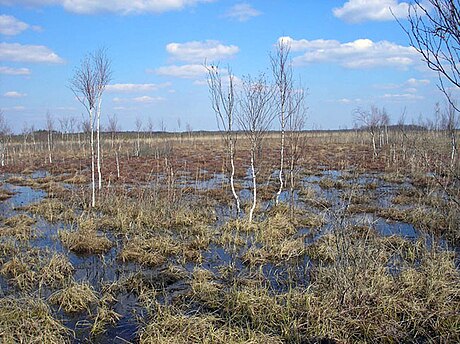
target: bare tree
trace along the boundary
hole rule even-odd
[[[265,76],[261,74],[255,79],[248,76],[243,79],[242,88],[242,92],[240,100],[240,107],[237,118],[240,126],[250,143],[250,164],[253,188],[253,197],[252,206],[249,213],[249,222],[252,222],[254,211],[256,207],[257,197],[257,178],[258,170],[256,158],[258,153],[261,149],[263,139],[273,120],[276,115],[273,104],[273,87],[267,84]]]
[[[459,2],[455,0],[416,0],[410,5],[408,17],[409,29],[400,24],[409,37],[411,45],[419,52],[429,68],[438,73],[439,77],[439,88],[450,100],[448,88],[444,84],[445,80],[456,87],[460,87],[460,72],[458,64],[460,60],[460,9]]]
[[[110,82],[112,74],[111,66],[111,62],[107,55],[106,49],[102,48],[92,54],[92,57],[96,75],[96,97],[97,103],[96,103],[97,125],[97,159],[98,179],[98,183],[99,191],[102,187],[101,162],[101,155],[100,132],[100,123],[102,100],[102,96],[108,83]]]
[[[82,61],[80,66],[76,69],[73,77],[70,81],[70,87],[76,97],[88,112],[89,118],[88,122],[84,121],[82,123],[82,127],[83,131],[89,129],[90,136],[91,166],[92,195],[91,206],[95,207],[96,203],[95,188],[95,167],[94,144],[94,113],[98,98],[97,75],[94,64],[90,55],[87,55]],[[85,128],[87,122],[89,124],[89,128]]]
[[[47,139],[48,145],[49,161],[50,165],[52,162],[52,157],[53,141],[54,121],[53,117],[49,111],[48,111],[46,115],[46,121]]]
[[[136,157],[139,157],[140,155],[140,133],[142,129],[142,122],[141,118],[137,117],[135,123],[135,124],[137,135],[136,151],[135,153]]]
[[[376,106],[371,106],[371,110],[369,111],[361,109],[362,108],[355,109],[355,121],[362,124],[363,129],[368,131],[371,136],[372,142],[373,154],[373,158],[376,158],[378,155],[376,143],[376,134],[379,133],[379,129],[381,121],[381,112]]]
[[[442,114],[441,125],[441,129],[445,130],[450,139],[451,145],[451,165],[453,166],[455,162],[458,151],[456,137],[456,131],[459,124],[459,119],[457,115],[457,105],[455,100],[449,95],[450,100],[448,103],[445,113]]]
[[[300,115],[301,105],[304,100],[304,92],[300,87],[296,90],[292,70],[292,65],[290,59],[290,45],[288,41],[284,40],[279,40],[276,49],[275,53],[271,55],[271,66],[276,88],[277,110],[277,115],[280,125],[280,167],[278,175],[280,185],[276,195],[275,203],[279,204],[279,198],[286,184],[284,175],[286,127],[290,126],[292,140],[292,130],[298,130],[298,121],[302,116],[296,118],[291,121],[289,117]]]
[[[302,136],[302,132],[305,126],[307,109],[304,103],[305,97],[305,91],[300,89],[292,94],[291,100],[288,104],[288,111],[290,114],[287,120],[287,146],[288,148],[287,157],[289,165],[289,186],[291,218],[294,216],[294,192],[296,184],[295,183],[296,175],[301,154],[304,149],[306,143]]]
[[[0,110],[0,153],[1,165],[3,168],[6,164],[6,159],[8,148],[8,141],[11,131],[6,119],[2,110]]]
[[[113,116],[108,115],[108,121],[107,130],[110,134],[111,140],[111,148],[113,148],[115,139],[115,136],[118,130],[118,118],[116,114],[111,115]]]
[[[148,120],[147,124],[147,128],[149,135],[149,144],[151,148],[152,142],[154,129],[154,125],[153,121],[151,117],[149,117]]]
[[[208,85],[212,106],[216,116],[218,127],[221,133],[227,153],[230,164],[230,185],[233,197],[235,201],[237,216],[240,214],[241,210],[239,197],[235,189],[234,181],[235,171],[235,160],[237,137],[237,133],[234,129],[235,112],[237,103],[234,87],[234,76],[229,68],[227,68],[227,75],[228,81],[225,86],[218,66],[207,66],[208,74]]]

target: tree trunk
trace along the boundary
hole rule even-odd
[[[285,127],[284,110],[282,110],[281,121],[281,140],[280,157],[280,161],[279,180],[280,186],[276,196],[275,204],[278,205],[279,202],[279,198],[284,186],[283,174],[284,164],[284,155],[285,135]]]
[[[229,150],[230,148],[230,158],[231,168],[230,183],[233,196],[235,199],[236,206],[237,210],[237,215],[238,217],[241,211],[240,205],[240,201],[235,189],[234,184],[235,167],[234,162],[234,154],[233,141],[232,141],[228,144],[230,145]]]
[[[256,176],[254,162],[255,148],[252,148],[251,153],[251,168],[253,187],[253,201],[252,206],[250,210],[249,217],[249,222],[252,223],[253,215],[253,213],[256,207],[257,195],[257,191]]]
[[[97,129],[96,127],[97,133],[97,160],[98,180],[98,187],[100,191],[102,187],[101,162],[101,158],[100,139],[100,120],[101,104],[102,98],[99,98],[98,104],[97,115]]]
[[[95,207],[96,203],[95,188],[95,169],[94,138],[93,117],[93,111],[91,108],[90,113],[90,142],[91,150],[90,148],[91,154],[91,168],[92,188],[92,196],[91,207]]]

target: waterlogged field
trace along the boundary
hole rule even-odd
[[[51,164],[45,143],[10,142],[8,164],[2,168],[0,198],[0,343],[283,343],[430,342],[451,343],[460,341],[460,275],[459,266],[460,228],[460,184],[458,164],[450,164],[448,141],[439,133],[414,132],[400,137],[395,132],[388,144],[382,145],[375,159],[366,133],[339,133],[307,133],[295,173],[295,184],[291,193],[288,185],[283,191],[278,206],[274,200],[278,189],[279,149],[276,133],[267,139],[258,161],[258,197],[254,222],[248,223],[247,213],[252,201],[252,181],[248,172],[249,156],[244,139],[239,140],[236,158],[236,189],[242,200],[243,214],[237,215],[229,184],[225,150],[218,135],[175,135],[152,137],[145,135],[140,142],[127,134],[103,141],[102,189],[97,191],[96,208],[91,208],[90,165],[87,138],[73,135],[55,142]]]

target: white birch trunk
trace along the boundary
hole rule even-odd
[[[254,157],[255,153],[254,149],[252,149],[251,156],[251,170],[252,174],[253,190],[253,201],[252,206],[250,210],[249,217],[249,222],[252,223],[253,215],[254,211],[256,207],[257,195],[257,191],[256,176],[254,164]]]

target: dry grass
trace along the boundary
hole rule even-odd
[[[0,298],[0,342],[7,344],[20,343],[40,344],[44,343],[55,344],[71,343],[71,333],[62,323],[52,317],[51,311],[47,304],[42,300],[35,297],[24,297],[16,299],[8,297]]]
[[[12,197],[15,193],[11,191],[6,190],[0,187],[0,201],[4,201]]]
[[[16,252],[11,258],[6,260],[1,266],[0,273],[8,278],[9,282],[14,284],[21,290],[31,291],[35,289],[39,286],[45,285],[51,288],[61,287],[67,283],[71,277],[74,270],[67,256],[57,253],[53,253],[36,249],[29,249],[31,250],[20,252]]]
[[[73,209],[66,205],[61,201],[57,199],[45,199],[40,202],[29,205],[20,209],[29,212],[33,214],[40,215],[46,220],[53,223],[58,221],[71,222],[75,220],[75,214]]]
[[[113,244],[105,235],[99,233],[95,230],[91,229],[80,229],[73,231],[62,230],[58,232],[59,239],[61,240],[62,244],[70,250],[76,253],[83,254],[101,254],[106,252],[112,248]]]
[[[58,307],[66,312],[80,312],[85,311],[89,312],[91,305],[98,301],[98,297],[93,288],[88,282],[83,282],[79,283],[75,282],[69,283],[69,285],[62,289],[57,291],[50,296],[48,300],[50,303],[60,306]]]
[[[106,332],[107,326],[114,325],[123,317],[108,306],[108,305],[104,303],[97,308],[97,312],[92,326],[90,331],[92,335],[100,334]]]
[[[185,315],[171,307],[163,306],[158,306],[151,321],[147,325],[140,335],[140,344],[146,344],[155,343],[162,344],[171,343],[183,344],[194,343],[198,344],[205,343],[215,343],[230,344],[243,343],[260,344],[264,343],[269,344],[281,344],[283,341],[279,337],[252,330],[247,328],[235,327],[228,326],[220,319],[216,316],[210,314],[202,315]]]
[[[35,231],[32,226],[36,221],[30,217],[24,214],[20,214],[6,219],[3,223],[6,227],[0,228],[0,236],[9,236],[21,241],[26,241],[30,240],[33,236]]]

